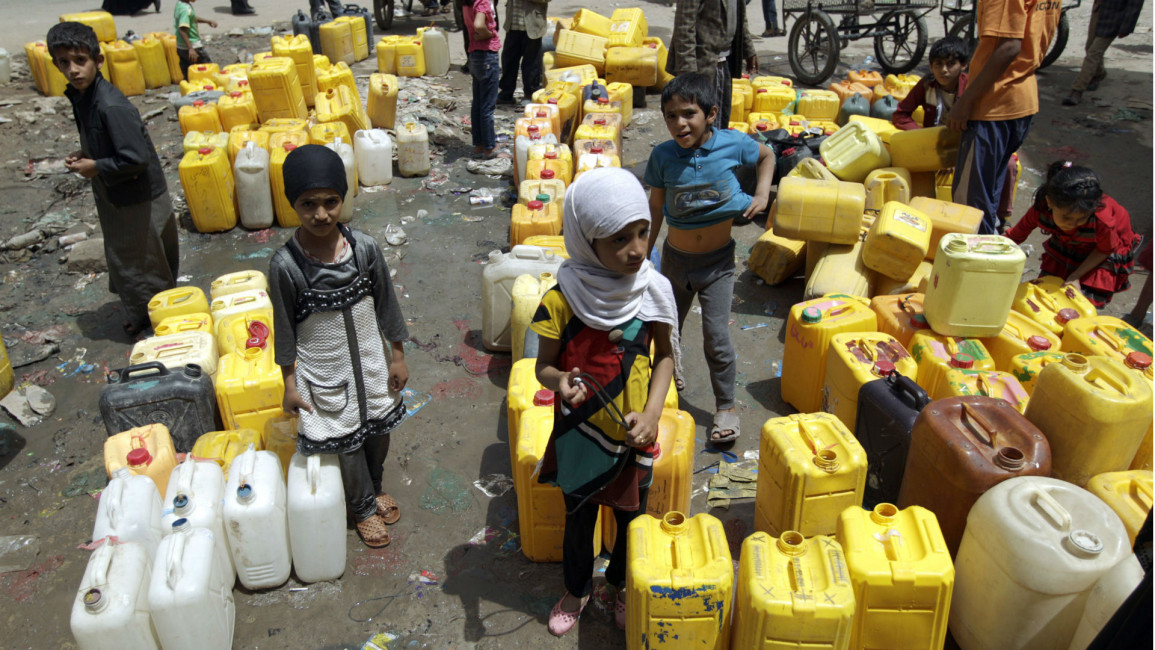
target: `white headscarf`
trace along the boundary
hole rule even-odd
[[[678,355],[678,327],[676,305],[669,280],[656,271],[648,259],[638,272],[631,275],[611,271],[602,264],[593,248],[593,240],[611,236],[630,224],[640,220],[650,221],[649,203],[640,182],[629,172],[620,168],[606,167],[587,171],[566,190],[563,232],[568,259],[563,262],[558,273],[558,283],[573,312],[588,326],[601,330],[609,330],[635,317],[646,322],[661,322],[669,325],[676,359]]]

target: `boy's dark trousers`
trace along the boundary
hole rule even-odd
[[[601,505],[589,501],[578,507],[578,498],[563,495],[567,512],[563,537],[563,578],[566,589],[572,595],[580,598],[590,594],[594,564],[593,537]],[[619,589],[625,586],[627,530],[631,520],[646,512],[649,488],[639,488],[639,508],[635,511],[613,510],[616,526],[616,535],[613,549],[605,574],[606,583]]]
[[[194,64],[190,61],[189,54],[189,50],[178,48],[177,50],[181,72],[186,79],[188,79],[188,68]],[[198,58],[196,65],[211,63],[211,59],[203,47],[195,48]]]
[[[506,103],[512,102],[516,87],[519,67],[522,75],[522,84],[525,100],[530,101],[532,94],[542,87],[543,67],[542,38],[531,39],[526,31],[507,31],[501,54],[501,74],[498,99]]]

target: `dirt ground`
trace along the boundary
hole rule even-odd
[[[394,636],[389,648],[624,647],[624,639],[606,612],[591,611],[573,633],[557,641],[544,630],[547,612],[562,592],[560,565],[529,563],[520,552],[515,492],[489,498],[472,483],[491,474],[510,476],[504,399],[511,358],[480,347],[480,276],[489,250],[508,248],[509,180],[467,172],[470,82],[458,66],[463,60],[459,33],[450,34],[455,66],[447,77],[404,84],[399,114],[413,112],[438,131],[430,177],[395,181],[357,196],[354,224],[383,242],[386,225],[403,226],[409,243],[385,247],[412,337],[409,348],[410,387],[429,402],[397,430],[386,466],[386,486],[405,511],[388,548],[369,551],[349,530],[347,570],[338,581],[307,585],[292,580],[280,588],[256,593],[237,588],[235,647],[358,648],[378,632]],[[19,569],[0,574],[0,606],[5,648],[76,648],[67,620],[89,552],[76,547],[88,542],[103,478],[102,447],[106,434],[96,405],[107,369],[125,367],[130,344],[121,329],[120,306],[107,289],[107,274],[71,273],[54,235],[30,248],[0,253],[0,331],[15,358],[41,358],[16,369],[17,380],[45,387],[58,401],[53,415],[30,427],[0,415],[0,536],[35,535],[37,553],[13,568],[0,548],[0,567]],[[1145,7],[1137,33],[1113,46],[1107,54],[1108,79],[1076,109],[1059,106],[1081,61],[1090,5],[1072,11],[1071,42],[1057,64],[1039,74],[1040,110],[1025,149],[1015,215],[1023,213],[1047,162],[1060,157],[1096,168],[1110,194],[1130,211],[1135,231],[1152,236],[1151,7]],[[36,228],[55,235],[99,229],[87,181],[63,173],[62,157],[78,146],[68,101],[38,98],[18,52],[15,79],[0,89],[0,159],[0,241]],[[756,281],[743,262],[763,224],[736,227],[740,273],[733,308],[732,334],[739,354],[738,396],[743,435],[732,450],[739,455],[758,449],[758,432],[765,419],[792,411],[780,399],[780,381],[772,369],[782,360],[784,317],[803,292],[801,278],[773,288]],[[176,171],[181,151],[179,127],[165,88],[133,99],[147,119],[180,216],[181,282],[205,288],[216,275],[251,268],[266,270],[269,256],[291,233],[284,229],[197,234],[184,207]],[[684,334],[689,385],[680,405],[698,422],[696,471],[717,462],[717,455],[700,451],[713,410],[698,321],[691,315]],[[222,64],[267,48],[268,37],[245,32],[254,26],[288,27],[273,0],[255,0],[262,15],[215,30],[208,50]],[[667,138],[653,94],[625,133],[625,164],[640,175],[651,147]],[[693,513],[710,512],[724,522],[734,552],[752,525],[752,499],[737,500],[728,510],[706,508],[706,471],[694,474]],[[762,74],[789,74],[784,38],[756,40]],[[669,41],[673,7],[643,1],[651,32]],[[0,30],[10,51],[47,30],[54,15],[38,24]],[[1129,311],[1147,276],[1142,271],[1105,312],[1118,316]],[[117,19],[119,31],[164,29],[165,18],[149,15]],[[865,40],[845,48],[838,77],[873,53]],[[492,207],[471,208],[467,192],[484,186],[502,199]],[[87,1],[48,2],[51,12],[87,10]],[[498,133],[512,132],[513,112],[499,107]],[[554,0],[551,15],[572,15],[579,3]],[[422,21],[399,17],[391,32],[411,33]],[[1036,273],[1041,239],[1035,234],[1027,275]],[[752,32],[764,27],[758,3],[749,5]],[[932,40],[944,32],[937,10],[928,16]],[[616,4],[598,0],[586,6],[608,15]],[[361,77],[375,70],[373,58],[354,66]],[[203,15],[223,15],[225,7],[197,5]],[[435,585],[417,578],[423,570],[435,576]]]

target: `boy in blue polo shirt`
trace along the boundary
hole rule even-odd
[[[766,209],[776,161],[771,149],[736,131],[712,126],[719,113],[713,79],[695,72],[678,76],[663,88],[661,103],[663,118],[673,139],[656,146],[651,154],[643,179],[651,187],[650,204],[652,224],[649,239],[651,253],[664,220],[669,226],[661,257],[661,271],[673,284],[680,330],[696,294],[701,305],[704,347],[717,409],[708,441],[715,444],[734,441],[740,434],[739,420],[735,411],[736,359],[729,332],[729,316],[733,297],[735,244],[731,236],[732,221],[740,216],[749,219]],[[757,186],[753,198],[742,191],[734,170],[740,166],[757,166]],[[680,391],[683,386],[680,370],[675,382]]]

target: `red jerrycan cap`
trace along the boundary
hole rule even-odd
[[[911,316],[910,321],[912,328],[917,329],[928,329],[929,325],[926,319],[924,314],[915,314]]]
[[[558,99],[554,97],[552,97],[547,100],[548,105],[549,104],[553,104],[554,105],[558,104]]]
[[[231,93],[230,91],[230,96],[234,99],[240,98],[243,94],[241,91],[232,91]]]
[[[822,320],[822,311],[816,307],[811,306],[803,309],[801,313],[801,320],[805,323],[816,323]]]
[[[536,211],[542,209],[544,205],[541,201],[534,200],[529,201],[527,207],[531,210]]]
[[[1027,345],[1034,351],[1043,351],[1051,349],[1051,342],[1046,338],[1040,335],[1032,335],[1026,341]]]
[[[1135,351],[1128,354],[1125,359],[1125,362],[1129,367],[1142,370],[1149,368],[1152,364],[1152,357],[1144,353]]]
[[[249,84],[250,83],[246,80],[240,80],[238,83],[239,86],[248,86]]]
[[[544,169],[540,171],[541,179],[545,180],[549,180],[555,178],[555,174],[554,170],[550,169]]]
[[[600,104],[607,104],[611,101],[608,97],[604,96],[599,96],[597,99],[597,103]]]
[[[208,155],[212,153],[213,149],[209,147],[202,147],[198,149],[198,154],[203,155]]]
[[[604,149],[600,146],[590,147],[589,152],[592,154],[599,154],[603,153]]]
[[[548,118],[549,115],[547,111],[541,110],[537,110],[536,113],[535,117],[540,119],[544,119]]]
[[[1073,308],[1064,308],[1059,310],[1056,316],[1056,321],[1062,324],[1064,324],[1079,317],[1079,313]]]
[[[648,446],[640,448],[640,451],[647,452],[652,455],[652,460],[656,461],[660,458],[662,451],[660,443],[656,440]]]
[[[267,339],[261,337],[253,336],[246,340],[245,349],[265,349],[267,345]]]
[[[214,90],[214,86],[211,84],[207,84],[203,86],[203,90],[210,91]],[[202,100],[198,100],[196,101],[200,101]]]
[[[886,359],[877,359],[872,368],[872,373],[877,376],[881,377],[885,377],[895,370],[895,366],[894,363]]]
[[[129,466],[146,466],[152,463],[152,459],[150,452],[145,448],[135,448],[128,452],[126,459]]]
[[[286,142],[282,145],[285,151],[291,151],[298,147],[295,143],[290,142]]]
[[[768,89],[764,88],[758,88],[756,92],[757,93],[764,93],[768,92]]]
[[[796,150],[793,146],[782,151],[782,155],[783,157],[787,157],[795,154]]]
[[[203,65],[198,65],[197,69],[199,72],[203,72],[207,70],[207,66],[202,64]]]
[[[193,106],[198,108],[205,105],[205,101],[197,99],[193,102]]]
[[[530,124],[527,128],[527,134],[536,134],[540,131],[538,125],[534,124]]]
[[[555,397],[555,392],[543,388],[536,391],[533,400],[534,406],[549,406],[553,405]]]
[[[548,151],[544,153],[544,158],[547,159],[557,159],[559,154],[555,151]]]
[[[974,365],[974,359],[971,355],[963,353],[955,353],[950,360],[950,366],[954,368],[967,369],[971,369]]]
[[[247,329],[250,336],[265,339],[267,339],[271,333],[268,325],[260,321],[253,321],[248,324]]]
[[[769,130],[769,125],[765,122],[758,122],[755,126],[755,130],[764,131]]]

